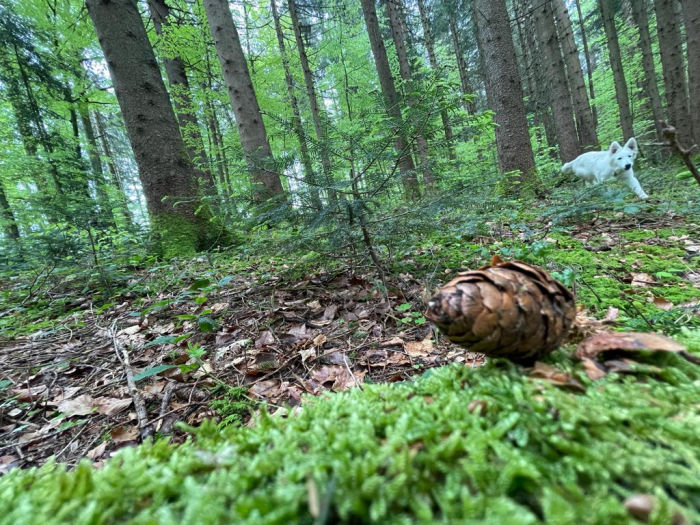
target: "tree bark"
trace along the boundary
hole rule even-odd
[[[683,17],[687,42],[687,62],[690,109],[691,121],[694,143],[700,145],[700,1],[696,0],[681,0],[683,13]]]
[[[206,223],[195,214],[198,205],[195,175],[181,136],[169,98],[135,0],[86,0],[86,6],[105,56],[145,193],[151,224],[160,235],[160,247],[165,257],[190,254],[203,246]]]
[[[303,128],[299,107],[294,88],[294,82],[291,72],[279,16],[275,0],[270,0],[270,4],[274,22],[281,57],[285,74],[285,80],[287,88],[289,100],[292,110],[292,124],[296,135],[300,145],[300,150],[301,162],[304,169],[305,177],[309,190],[311,205],[316,211],[320,210],[322,206],[310,155],[308,148],[306,135]]]
[[[11,206],[7,198],[3,184],[0,181],[0,216],[2,219],[2,224],[5,236],[15,242],[20,239],[20,235],[15,216]]]
[[[639,41],[642,58],[642,64],[644,72],[643,83],[644,87],[644,91],[649,100],[655,127],[657,138],[659,141],[663,140],[662,130],[660,122],[664,118],[660,96],[657,81],[653,56],[646,0],[630,0],[632,10],[632,14],[639,31]]]
[[[632,115],[630,105],[627,85],[625,77],[615,23],[614,14],[614,10],[610,0],[598,0],[598,5],[600,10],[609,53],[609,58],[613,74],[617,103],[619,111],[620,122],[623,133],[623,137],[625,141],[634,136]]]
[[[436,78],[442,77],[441,71],[436,57],[433,34],[429,16],[425,6],[424,0],[418,0],[418,4],[424,36],[424,44],[427,51],[430,66]],[[447,109],[444,106],[444,100],[442,98],[439,102],[441,107],[440,114],[444,133],[445,141],[447,147],[450,160],[455,160],[456,156],[453,141],[453,133]]]
[[[519,182],[525,182],[535,171],[535,162],[531,145],[520,77],[518,71],[516,57],[505,0],[472,0],[472,16],[477,29],[480,50],[484,55],[483,60],[485,68],[485,84],[489,108],[494,111],[495,130],[499,169],[503,173],[519,171]]]
[[[254,201],[261,203],[270,198],[284,194],[279,174],[276,169],[266,130],[239,37],[227,0],[205,0],[204,5],[208,20],[210,31],[213,37],[219,60],[228,90],[229,97],[236,119],[240,139],[252,177]]]
[[[563,52],[576,119],[579,141],[584,150],[598,150],[598,141],[595,122],[586,90],[583,73],[579,57],[579,52],[575,42],[571,20],[564,0],[553,0],[553,5],[557,29]]]
[[[595,95],[592,72],[593,72],[593,65],[590,56],[586,29],[579,0],[575,0],[582,43],[586,65],[586,69],[588,81],[589,93],[589,99],[592,106],[592,113],[594,121],[594,125],[597,127],[598,122],[597,113],[597,109],[595,105]]]
[[[539,48],[543,55],[546,77],[549,81],[554,121],[561,160],[567,162],[578,156],[581,152],[577,137],[576,127],[573,117],[573,110],[563,61],[556,33],[551,5],[549,0],[544,0],[534,11],[535,25],[540,43]]]
[[[391,33],[398,59],[400,75],[406,84],[409,93],[415,91],[413,73],[408,55],[407,46],[407,36],[404,30],[406,25],[403,10],[403,5],[401,0],[387,0],[385,5]],[[434,182],[434,175],[430,167],[429,146],[424,134],[419,131],[415,131],[415,137],[416,145],[421,163],[420,167],[424,181],[428,186]],[[416,103],[415,97],[411,95],[405,97],[405,102],[411,107],[415,107]],[[419,122],[415,122],[413,128],[420,128],[424,126],[425,122]],[[426,117],[422,119],[425,121]]]
[[[408,145],[403,137],[404,127],[400,108],[398,104],[398,97],[389,64],[384,44],[381,37],[374,0],[361,0],[363,12],[381,88],[385,101],[387,113],[394,122],[397,132],[394,142],[398,155],[398,164],[404,188],[406,198],[412,200],[417,198],[420,192],[413,162]]]
[[[464,96],[464,107],[468,114],[472,115],[476,113],[476,102],[472,95],[474,91],[471,85],[468,72],[467,64],[463,54],[457,23],[453,13],[451,13],[449,19],[449,26],[454,52],[456,58],[462,92]],[[467,99],[468,95],[472,98]]]
[[[206,194],[214,196],[216,192],[215,181],[210,171],[201,168],[207,164],[207,158],[197,116],[194,112],[190,86],[184,61],[181,57],[177,56],[173,58],[164,57],[163,61],[180,129],[190,158],[194,166],[202,191]],[[156,32],[163,39],[163,27],[169,24],[170,8],[163,0],[148,0],[147,2]]]

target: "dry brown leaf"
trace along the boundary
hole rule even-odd
[[[272,345],[275,343],[275,339],[271,332],[266,330],[261,333],[259,337],[255,342],[255,348],[262,348],[266,346]]]
[[[416,341],[406,342],[405,345],[406,352],[412,357],[422,357],[430,354],[433,350],[433,342],[431,336],[429,336],[421,341]]]
[[[318,335],[313,339],[313,343],[315,347],[320,347],[327,342],[327,337],[323,334],[322,333]]]
[[[84,388],[79,386],[77,387],[67,387],[62,390],[57,396],[47,402],[47,405],[53,406],[57,405],[64,400],[72,398],[78,392]]]
[[[110,434],[114,442],[118,443],[122,443],[130,441],[134,441],[138,439],[139,435],[139,429],[135,426],[127,427],[125,426],[121,426],[111,430]]]
[[[336,314],[338,310],[338,305],[332,304],[325,308],[324,312],[320,320],[325,321],[329,321],[334,319]]]
[[[611,306],[609,306],[605,317],[602,321],[603,323],[608,324],[612,324],[616,322],[619,316],[619,309]]]
[[[394,337],[386,341],[381,342],[379,346],[382,347],[398,346],[402,346],[405,344],[403,339],[399,337]]]
[[[654,297],[652,301],[654,305],[661,309],[665,311],[671,310],[674,306],[674,304],[665,298],[663,297]]]
[[[69,416],[78,416],[92,414],[96,407],[95,400],[91,395],[84,394],[75,398],[63,400],[57,406],[58,411]]]
[[[561,386],[580,391],[585,391],[585,387],[568,373],[561,370],[553,366],[537,361],[530,373],[530,377],[545,380],[557,386]]]
[[[18,400],[24,402],[30,402],[35,401],[44,397],[48,394],[48,389],[46,385],[39,385],[31,387],[22,389],[13,389],[12,391],[13,395],[17,396]]]
[[[629,351],[652,350],[677,353],[686,351],[686,347],[672,339],[662,335],[654,333],[628,332],[608,332],[598,334],[588,338],[579,344],[574,355],[580,359],[585,358],[593,359],[601,352],[617,350],[622,351]]]
[[[302,363],[305,363],[307,359],[309,359],[316,356],[316,352],[315,348],[310,348],[308,349],[304,349],[299,351],[299,355],[300,355],[302,359]]]
[[[10,469],[19,465],[19,457],[14,455],[9,454],[0,456],[0,474],[6,474]]]
[[[94,403],[97,408],[97,412],[101,414],[110,416],[118,413],[124,410],[132,404],[132,398],[123,399],[104,397],[99,397],[94,399]]]
[[[308,332],[305,324],[298,324],[300,325],[295,325],[287,329],[285,333],[291,335],[297,339],[308,339],[310,336]]]
[[[606,372],[602,369],[599,366],[594,360],[587,358],[583,358],[582,360],[584,368],[584,371],[588,377],[590,379],[594,381],[606,376]]]
[[[90,459],[95,460],[102,456],[106,449],[107,443],[108,442],[104,441],[98,445],[87,452],[86,456]]]
[[[647,287],[651,286],[655,283],[654,278],[650,275],[646,273],[632,273],[632,277],[631,286],[634,287]]]
[[[119,331],[118,335],[133,335],[139,332],[142,328],[140,325],[136,324],[137,325],[130,326],[123,329]]]

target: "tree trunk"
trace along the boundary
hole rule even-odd
[[[328,139],[325,122],[326,116],[319,107],[315,86],[314,76],[311,70],[304,41],[301,33],[295,0],[288,0],[288,8],[292,24],[305,83],[307,97],[309,101],[316,139],[319,145],[321,158],[322,168],[324,175],[325,183],[330,186],[333,184],[333,179],[332,166],[328,146]],[[332,204],[337,202],[337,193],[332,189],[328,189],[328,196],[329,200]]]
[[[580,144],[584,150],[598,150],[598,141],[595,126],[595,122],[587,93],[577,47],[575,42],[571,20],[564,0],[553,0],[553,5],[556,22],[557,30],[563,51],[574,108],[579,139]]]
[[[198,120],[193,110],[194,106],[184,61],[178,55],[172,58],[164,57],[164,65],[180,129],[202,190],[206,195],[216,196],[216,186],[212,173],[201,167],[207,165],[207,158]],[[163,0],[148,0],[148,6],[157,34],[163,39],[163,27],[169,24],[170,8]]]
[[[95,112],[95,121],[102,149],[102,153],[105,159],[111,177],[111,181],[118,190],[120,210],[127,230],[133,230],[133,219],[129,210],[127,196],[118,170],[116,166],[103,121],[102,115],[98,112]]]
[[[519,171],[518,181],[524,182],[534,173],[535,167],[521,85],[505,0],[472,0],[472,16],[476,27],[480,50],[484,55],[483,60],[485,68],[485,84],[489,108],[494,111],[495,130],[499,169],[503,173]]]
[[[696,0],[681,0],[682,4],[684,25],[687,42],[687,61],[689,93],[691,122],[694,142],[700,146],[700,1]]]
[[[390,28],[398,59],[400,75],[406,84],[408,93],[412,93],[417,89],[414,84],[413,73],[408,56],[407,47],[407,36],[404,30],[406,26],[403,10],[403,4],[401,0],[387,0],[385,5]],[[422,121],[414,123],[413,128],[417,130],[415,136],[416,144],[421,163],[420,167],[426,186],[434,183],[434,175],[430,167],[429,150],[428,143],[423,133],[419,131],[424,125],[427,117],[423,116]],[[410,95],[404,98],[409,107],[415,107],[417,101],[414,96]]]
[[[404,126],[402,119],[401,110],[398,104],[398,98],[390,68],[384,44],[381,37],[374,0],[361,0],[364,18],[381,87],[389,117],[393,119],[397,132],[394,142],[398,155],[398,164],[406,198],[412,200],[419,197],[419,188],[414,166],[409,147],[403,136]]]
[[[7,198],[3,184],[0,181],[0,216],[2,219],[2,225],[5,236],[13,241],[17,241],[20,239],[20,235],[14,213]]]
[[[449,27],[451,35],[454,53],[456,58],[460,80],[462,92],[464,96],[464,107],[468,114],[472,115],[476,113],[476,102],[472,95],[474,91],[470,83],[466,60],[463,54],[461,43],[455,17],[451,12],[449,19]],[[470,99],[466,99],[469,95]]]
[[[270,0],[270,4],[274,22],[278,43],[282,60],[289,99],[292,110],[292,122],[294,130],[300,145],[301,160],[305,175],[305,180],[308,185],[311,205],[317,211],[323,207],[321,202],[310,155],[308,148],[306,135],[304,131],[297,99],[295,94],[293,78],[291,72],[282,30],[275,0]]]
[[[195,175],[176,122],[171,104],[135,0],[86,0],[86,6],[102,47],[133,151],[146,197],[151,224],[160,235],[160,247],[164,256],[187,255],[202,247],[207,224],[194,213],[198,205]]]
[[[600,11],[606,37],[610,63],[613,73],[614,83],[621,127],[623,132],[623,137],[625,141],[634,136],[632,115],[631,111],[627,86],[622,61],[615,23],[614,14],[614,10],[610,0],[598,0],[598,4]]]
[[[632,14],[639,31],[640,48],[642,55],[642,64],[644,72],[643,83],[645,93],[649,100],[652,112],[657,138],[659,141],[663,141],[662,127],[660,123],[663,119],[663,114],[654,63],[647,10],[647,4],[646,0],[630,0],[632,10]]]
[[[561,160],[567,162],[578,156],[581,152],[577,137],[576,127],[573,117],[573,110],[563,61],[556,33],[551,5],[549,0],[544,0],[534,11],[535,24],[540,44],[539,48],[543,55],[545,66],[546,77],[549,81],[554,121]]]
[[[430,20],[426,9],[424,0],[418,0],[418,4],[424,36],[424,42],[428,55],[429,63],[434,74],[438,79],[442,76],[435,52],[434,41]],[[447,109],[444,106],[444,100],[441,96],[439,103],[441,107],[440,114],[447,148],[450,160],[455,160],[456,156],[453,141],[453,133]]]
[[[586,30],[579,0],[575,0],[575,3],[577,11],[582,43],[584,51],[584,56],[586,64],[586,69],[588,82],[590,102],[592,105],[592,113],[595,127],[597,127],[598,122],[597,113],[597,109],[595,105],[595,95],[592,71],[593,73],[593,66],[590,55]]]
[[[284,194],[280,178],[275,166],[265,127],[238,34],[227,0],[205,0],[204,5],[208,20],[210,31],[213,37],[219,60],[228,90],[229,97],[236,119],[240,139],[252,177],[254,201],[261,203],[270,198]]]

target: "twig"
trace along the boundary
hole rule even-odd
[[[690,148],[685,148],[680,145],[677,136],[677,131],[675,127],[660,120],[659,122],[662,128],[662,133],[668,146],[670,146],[673,151],[679,154],[698,184],[700,184],[700,173],[690,158],[692,150],[697,147],[697,144],[693,144]]]
[[[127,349],[123,347],[116,334],[116,326],[117,322],[115,319],[109,331],[115,352],[125,371],[126,375],[127,383],[134,405],[137,417],[140,435],[142,441],[148,437],[153,433],[153,427],[149,424],[147,411],[144,403],[136,387]]]

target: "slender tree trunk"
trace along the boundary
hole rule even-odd
[[[7,198],[3,184],[0,181],[0,218],[2,218],[2,224],[4,233],[6,237],[15,242],[20,239],[20,235],[14,213],[10,204]]]
[[[592,111],[595,127],[598,123],[597,110],[595,103],[595,94],[593,80],[593,65],[590,57],[590,53],[588,44],[587,33],[585,28],[585,24],[581,9],[579,0],[575,0],[582,43],[586,65],[586,70],[588,81],[589,95],[589,99],[592,106]]]
[[[681,0],[683,12],[683,17],[687,42],[687,62],[690,108],[691,122],[694,142],[700,146],[700,1],[696,0]]]
[[[309,102],[316,140],[319,145],[322,166],[325,182],[328,186],[332,186],[333,182],[332,164],[328,147],[328,139],[326,127],[326,116],[319,107],[315,85],[314,76],[309,63],[304,40],[301,33],[295,0],[288,0],[287,5],[292,24],[305,83],[307,97]],[[337,194],[331,187],[328,191],[328,198],[331,203],[337,203]]]
[[[438,79],[442,76],[435,52],[434,39],[431,25],[428,13],[426,9],[424,0],[418,0],[418,4],[424,36],[424,42],[428,55],[429,63],[434,74]],[[440,114],[449,157],[451,160],[455,160],[456,156],[453,141],[453,133],[447,109],[444,107],[444,98],[439,101],[441,107]]]
[[[407,36],[404,30],[406,26],[405,19],[403,12],[403,5],[401,0],[387,0],[385,4],[391,32],[398,58],[400,75],[406,84],[408,92],[411,93],[417,89],[414,83],[413,73],[408,56],[407,47]],[[430,167],[429,148],[428,143],[423,133],[417,130],[415,134],[416,145],[421,163],[420,168],[423,175],[424,182],[428,185],[434,183],[434,175]],[[409,94],[405,99],[406,103],[411,107],[416,107],[416,102],[415,97]],[[424,126],[425,122],[415,122],[413,127],[419,129]],[[427,120],[427,117],[423,116],[423,121]]]
[[[658,141],[663,141],[662,127],[660,123],[663,119],[663,111],[657,82],[650,35],[646,0],[630,0],[632,10],[632,14],[639,31],[639,41],[642,58],[642,64],[644,72],[643,83],[645,93],[649,99],[657,137]]]
[[[102,116],[99,112],[94,112],[95,121],[102,150],[111,179],[111,181],[118,191],[120,210],[127,230],[131,230],[134,228],[133,219],[129,210],[128,205],[127,195],[114,159],[109,141],[104,124]]]
[[[312,207],[316,210],[320,210],[322,207],[311,159],[307,143],[307,138],[303,128],[298,102],[295,94],[293,78],[291,72],[282,30],[275,0],[270,0],[270,4],[274,22],[279,47],[282,60],[289,99],[292,110],[292,122],[294,130],[300,145],[301,160],[305,175],[305,179],[309,188],[310,199]]]
[[[252,177],[254,200],[261,203],[272,197],[284,195],[280,177],[277,171],[258,103],[238,34],[227,0],[204,0],[204,6],[228,91],[229,97],[235,116],[241,142]]]
[[[593,150],[598,149],[598,142],[593,115],[587,93],[577,47],[575,42],[571,20],[564,0],[553,0],[553,5],[557,29],[564,56],[576,119],[579,141],[584,150]]]
[[[473,95],[474,90],[471,85],[466,62],[463,53],[456,20],[453,13],[450,13],[449,22],[449,27],[452,40],[453,48],[457,63],[462,92],[464,96],[464,107],[468,114],[472,115],[476,113],[476,101],[472,96],[468,101],[466,97]]]
[[[613,74],[617,103],[619,110],[620,121],[625,141],[634,136],[632,115],[630,105],[628,91],[617,34],[617,30],[615,25],[614,10],[610,0],[598,0],[598,5],[600,10],[609,53],[609,58]]]
[[[139,171],[147,202],[151,224],[160,235],[160,248],[165,256],[187,255],[202,247],[207,224],[195,214],[198,204],[196,178],[176,121],[173,110],[135,0],[86,0],[87,9],[105,56]]]
[[[534,11],[535,24],[540,42],[539,48],[542,53],[545,64],[546,77],[549,81],[554,121],[561,160],[567,162],[578,156],[581,152],[577,137],[570,95],[563,61],[556,33],[551,5],[549,0],[544,0]]]
[[[116,227],[116,224],[107,189],[103,170],[96,139],[89,113],[88,104],[84,101],[79,101],[78,108],[88,149],[88,153],[91,169],[97,192],[101,215],[108,226]]]
[[[396,91],[384,44],[381,37],[374,0],[361,0],[364,18],[368,33],[380,84],[385,101],[388,115],[392,118],[398,131],[394,143],[399,156],[398,162],[406,198],[412,200],[419,197],[419,188],[414,166],[409,147],[403,136],[404,126],[402,119],[401,110],[398,104],[398,95]]]
[[[180,129],[190,158],[193,164],[203,192],[209,195],[216,195],[216,186],[212,174],[207,170],[201,167],[207,165],[207,158],[197,116],[194,112],[190,86],[185,65],[181,57],[177,56],[173,58],[163,57],[164,65]],[[148,6],[157,34],[163,39],[163,28],[169,24],[170,8],[164,0],[148,0]]]
[[[521,85],[505,0],[472,0],[472,15],[477,31],[480,51],[484,54],[485,82],[489,108],[494,111],[495,130],[499,169],[504,173],[517,171],[521,182],[525,181],[535,172],[535,162],[531,145]]]

